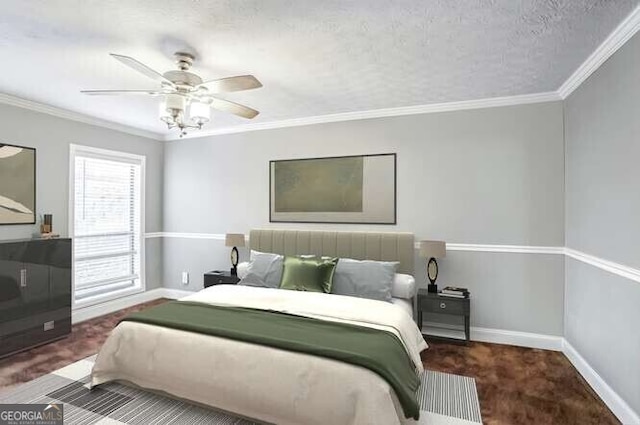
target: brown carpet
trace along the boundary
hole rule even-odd
[[[473,342],[466,346],[427,339],[430,348],[422,353],[422,358],[425,368],[438,371],[474,377],[477,385],[483,420],[485,424],[495,425],[500,424],[581,424],[616,424],[620,423],[563,354],[559,352],[495,344]]]
[[[492,425],[533,424],[619,424],[617,420],[568,361],[562,353],[494,344],[472,343],[467,346],[438,341],[429,341],[430,349],[423,352],[422,358],[426,369],[474,377],[477,385],[484,423]],[[74,325],[71,334],[68,338],[0,360],[0,389],[31,380],[96,353],[112,329],[125,314],[167,301],[157,300]]]

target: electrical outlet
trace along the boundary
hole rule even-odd
[[[182,284],[186,286],[187,285],[189,284],[189,274],[187,271],[183,271],[182,274]]]

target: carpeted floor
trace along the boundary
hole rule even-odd
[[[617,419],[594,393],[562,353],[494,344],[472,343],[467,346],[437,341],[429,341],[430,349],[423,352],[422,359],[426,368],[447,373],[475,377],[479,395],[483,421],[489,425],[504,424],[618,424]],[[112,329],[125,314],[166,301],[158,300],[75,325],[70,336],[63,340],[43,346],[0,360],[0,388],[26,382],[96,353]]]
[[[472,342],[467,346],[428,340],[430,348],[422,353],[422,359],[426,369],[474,377],[478,391],[483,422],[490,425],[535,424],[596,425],[615,424],[621,423],[617,419],[583,379],[565,356],[559,352],[495,344]]]

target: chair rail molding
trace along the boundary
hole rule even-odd
[[[472,252],[503,253],[548,255],[563,255],[620,276],[634,281],[640,283],[640,270],[582,252],[571,248],[558,246],[539,246],[517,245],[493,244],[479,244],[447,243],[447,250],[451,251]],[[176,238],[193,239],[225,241],[225,234],[207,233],[171,232],[155,232],[145,234],[145,238]],[[414,247],[418,249],[418,242]],[[248,241],[248,234],[245,239]]]
[[[156,232],[152,233],[146,233],[144,238],[174,238],[197,239],[220,240],[225,240],[225,234],[198,233],[176,232]]]
[[[640,283],[640,270],[611,261],[594,256],[571,248],[565,247],[565,255],[568,257],[593,266],[633,281]]]
[[[502,245],[480,244],[447,243],[447,250],[452,251],[482,252],[505,253],[545,254],[558,255],[564,255],[564,247],[548,246],[536,246],[514,245]]]

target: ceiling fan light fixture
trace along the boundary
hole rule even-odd
[[[195,122],[199,127],[209,122],[210,118],[211,112],[209,104],[203,102],[197,101],[192,101],[190,105],[189,113],[191,121]]]
[[[220,93],[233,92],[254,89],[263,86],[253,75],[241,75],[213,80],[205,81],[198,75],[189,71],[195,59],[194,55],[184,52],[175,52],[178,70],[171,70],[162,74],[131,57],[112,53],[111,56],[123,64],[160,84],[160,90],[82,90],[81,92],[88,95],[146,95],[157,96],[161,98],[158,114],[161,121],[167,124],[168,129],[179,129],[180,138],[187,134],[187,129],[200,129],[211,120],[211,109],[230,113],[246,119],[253,119],[260,112],[247,106],[232,102],[215,96]]]
[[[185,110],[186,102],[185,97],[179,94],[166,94],[166,106],[167,110],[176,110],[183,111]]]
[[[159,111],[159,118],[171,127],[171,124],[176,124],[182,121],[182,117],[184,113],[186,102],[185,98],[181,95],[177,94],[167,94],[160,104]]]
[[[159,107],[159,117],[161,121],[168,123],[173,122],[173,118],[170,112],[169,111],[168,112],[166,99],[164,99],[160,102]]]

